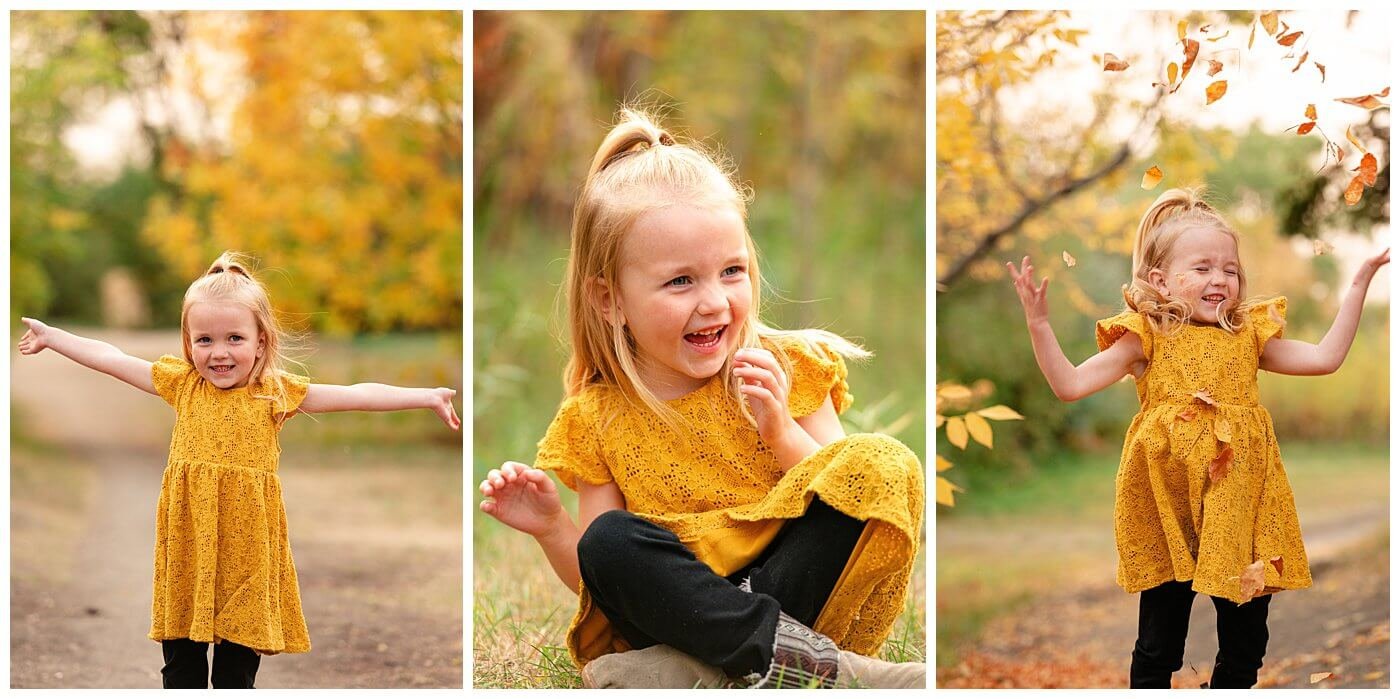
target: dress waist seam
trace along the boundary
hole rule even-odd
[[[253,467],[222,463],[197,459],[171,457],[168,462],[167,466],[167,470],[181,464],[185,465],[208,466],[218,469],[233,469],[243,471],[249,471],[266,474],[277,475],[277,469],[270,469]]]

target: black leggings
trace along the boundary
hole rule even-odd
[[[208,657],[208,643],[191,641],[187,638],[161,641],[165,664],[162,669],[163,689],[209,689],[212,680],[212,688],[254,689],[254,681],[260,662],[260,656],[249,648],[226,640],[214,644],[212,678],[210,672]]]
[[[1132,656],[1130,688],[1170,688],[1171,674],[1182,667],[1192,601],[1196,593],[1191,588],[1191,581],[1170,582],[1141,592],[1138,637]],[[1210,688],[1250,688],[1256,683],[1268,642],[1267,617],[1271,594],[1253,599],[1242,606],[1223,598],[1211,597],[1217,612],[1218,653],[1210,681]]]
[[[776,538],[755,561],[728,578],[718,576],[669,531],[624,510],[607,511],[594,520],[581,537],[578,546],[580,574],[595,604],[635,650],[658,644],[669,645],[737,677],[769,669],[779,609],[811,627],[831,593],[866,524],[843,514],[814,497],[804,516],[787,522]],[[737,585],[748,576],[753,593],[741,591]]]

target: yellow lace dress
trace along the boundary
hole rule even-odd
[[[632,404],[615,388],[595,384],[564,401],[540,444],[535,466],[554,471],[565,485],[576,490],[580,481],[599,485],[613,480],[624,495],[628,510],[671,531],[718,575],[729,576],[757,557],[788,520],[801,516],[815,494],[840,512],[868,523],[814,627],[844,648],[869,655],[877,652],[903,607],[915,555],[918,549],[924,505],[922,468],[915,453],[891,437],[869,434],[852,435],[827,445],[783,473],[772,452],[725,394],[718,376],[697,391],[667,403],[681,414],[689,431],[677,436],[651,411]],[[786,337],[767,348],[785,354],[793,363],[789,407],[794,418],[812,414],[830,397],[839,413],[850,405],[844,361],[829,349]],[[580,667],[599,656],[631,648],[594,606],[581,582],[579,608],[566,637],[571,656]]]
[[[1243,327],[1233,334],[1215,326],[1185,325],[1172,334],[1152,333],[1144,316],[1129,311],[1096,323],[1099,350],[1108,348],[1127,331],[1140,336],[1148,363],[1136,386],[1141,408],[1128,428],[1116,481],[1115,532],[1119,556],[1117,583],[1131,594],[1170,581],[1191,581],[1195,591],[1243,604],[1257,594],[1310,587],[1311,577],[1292,494],[1269,413],[1258,402],[1257,374],[1260,355],[1268,339],[1282,336],[1287,301],[1280,296],[1248,310]],[[1247,593],[1241,581],[1247,566],[1264,560],[1264,591]],[[1219,464],[1212,479],[1211,463],[1218,460]]]
[[[310,648],[287,532],[278,468],[280,449],[277,437],[286,414],[295,410],[305,396],[309,381],[304,377],[285,374],[256,386],[223,390],[212,385],[182,358],[166,355],[153,365],[152,376],[157,393],[175,408],[176,420],[157,510],[151,640],[186,638],[201,642],[232,641],[264,654],[307,652]],[[256,396],[273,394],[272,381],[280,381],[286,398],[275,400]]]

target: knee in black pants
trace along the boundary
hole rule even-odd
[[[601,514],[593,520],[582,534],[577,545],[577,550],[581,573],[586,566],[591,571],[623,569],[634,561],[635,552],[630,544],[634,533],[638,527],[650,526],[646,521],[624,510],[611,510]]]
[[[1258,672],[1262,665],[1269,637],[1267,626],[1268,605],[1271,599],[1270,595],[1256,598],[1243,605],[1238,605],[1227,599],[1212,598],[1217,611],[1217,632],[1219,648],[1210,683],[1211,688],[1250,688],[1257,682]]]
[[[213,653],[213,661],[211,682],[214,688],[253,689],[255,679],[260,663],[260,656],[250,648],[224,640],[215,645]]]

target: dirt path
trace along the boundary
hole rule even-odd
[[[1309,525],[1305,521],[1314,585],[1310,590],[1277,594],[1270,605],[1270,643],[1258,687],[1310,687],[1312,673],[1332,672],[1334,676],[1317,686],[1389,688],[1389,595],[1390,583],[1386,508],[1369,507]],[[961,663],[938,672],[938,687],[1125,687],[1131,651],[1136,635],[1137,595],[1128,595],[1099,576],[1084,576],[1082,584],[1036,596],[1028,605],[987,624],[973,646],[963,653]],[[1214,608],[1208,599],[1198,596],[1193,607],[1183,669],[1174,675],[1174,687],[1197,687],[1209,680],[1216,650]]]
[[[11,549],[53,545],[53,560],[72,560],[55,573],[20,563],[37,557],[12,555],[11,606],[11,687],[159,687],[160,647],[146,638],[150,623],[151,563],[154,513],[173,415],[163,402],[48,352],[32,357],[12,356],[12,414],[23,420],[27,436],[53,446],[54,456],[74,462],[93,495],[77,516],[76,540],[36,544],[51,507],[26,502],[25,512],[38,512],[37,518],[12,518]],[[259,687],[460,687],[462,682],[461,546],[460,498],[448,496],[455,481],[442,482],[443,463],[452,458],[460,465],[460,452],[424,451],[422,464],[379,463],[385,456],[347,448],[336,458],[294,450],[284,453],[281,472],[304,605],[314,651],[263,659]],[[104,333],[99,336],[136,355],[152,358],[179,345],[170,333]],[[455,511],[413,512],[403,502],[428,501]],[[460,467],[454,485],[460,494]]]

